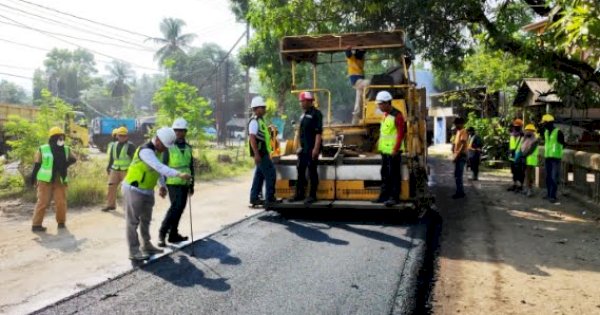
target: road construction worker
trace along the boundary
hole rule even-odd
[[[266,112],[266,105],[264,100],[261,96],[257,96],[252,99],[250,107],[254,113],[249,122],[248,127],[250,154],[254,159],[256,166],[250,193],[250,203],[253,207],[264,203],[266,209],[271,204],[276,202],[275,193],[276,171],[270,157],[272,149],[271,135],[266,123],[263,118]],[[266,191],[266,197],[263,202],[259,196],[263,188],[263,182],[265,183]]]
[[[515,158],[523,161],[519,163],[524,163],[525,181],[526,188],[523,193],[528,197],[532,196],[533,192],[533,185],[535,178],[535,170],[538,165],[538,156],[539,152],[538,147],[538,137],[536,133],[537,130],[534,124],[528,124],[524,129],[524,138]]]
[[[295,193],[289,201],[300,201],[304,199],[305,204],[309,204],[314,203],[317,199],[317,191],[319,180],[317,169],[318,165],[318,160],[322,147],[322,140],[323,122],[322,113],[318,109],[314,107],[314,97],[309,91],[304,91],[299,94],[299,99],[303,112],[300,118],[299,137],[301,147],[297,150],[298,156],[297,172],[298,176]],[[307,182],[305,173],[308,168],[310,183],[309,196],[305,199],[305,194]]]
[[[34,157],[34,167],[31,179],[32,186],[37,183],[37,201],[34,212],[32,222],[32,231],[37,232],[43,232],[47,230],[42,225],[46,210],[49,206],[52,199],[54,200],[56,215],[56,219],[59,229],[65,229],[67,205],[67,195],[66,195],[68,179],[67,172],[67,168],[77,161],[70,148],[71,147],[65,145],[65,133],[60,127],[54,127],[49,130],[49,140],[47,144],[40,146]]]
[[[188,200],[188,194],[193,196],[194,190],[194,172],[193,153],[191,145],[186,142],[186,136],[188,128],[186,119],[178,118],[173,123],[172,128],[175,132],[176,136],[175,145],[163,153],[162,159],[164,164],[183,173],[191,174],[191,180],[184,180],[178,177],[174,177],[166,178],[166,187],[160,187],[161,194],[165,194],[165,189],[167,189],[171,204],[162,222],[159,232],[159,247],[166,247],[165,239],[168,233],[168,243],[179,243],[188,240],[188,236],[183,236],[179,234],[178,229],[179,222]]]
[[[192,178],[190,174],[173,169],[161,163],[158,157],[174,145],[176,135],[172,128],[163,127],[157,130],[156,135],[147,143],[137,148],[122,185],[123,203],[126,215],[126,232],[129,249],[129,259],[134,260],[146,260],[151,254],[161,253],[162,249],[154,247],[150,241],[150,233],[149,228],[152,217],[152,211],[154,204],[154,188],[158,182],[164,188],[164,177],[178,177],[186,181]],[[142,240],[141,251],[137,230],[140,226],[140,235]],[[166,191],[161,189],[160,194],[163,199],[166,195]]]
[[[360,121],[361,115],[363,92],[366,87],[369,83],[369,81],[365,80],[364,69],[364,57],[366,52],[363,50],[357,49],[353,51],[351,46],[348,46],[345,52],[348,69],[348,75],[351,85],[356,91],[355,103],[352,115],[352,124],[356,124]]]
[[[118,187],[125,177],[129,166],[136,148],[132,143],[128,141],[128,131],[126,127],[121,127],[116,129],[116,133],[117,141],[112,143],[108,150],[109,160],[106,171],[109,177],[108,182],[107,205],[101,210],[105,212],[116,209],[116,203]]]
[[[280,147],[280,143],[278,137],[278,130],[276,126],[275,125],[271,125],[268,127],[269,131],[272,151],[270,155],[272,157],[281,155]]]
[[[463,179],[464,171],[467,160],[467,155],[468,135],[464,127],[465,121],[462,117],[457,117],[454,121],[454,125],[456,129],[456,133],[454,138],[453,155],[453,162],[455,166],[454,174],[456,187],[456,191],[452,198],[457,199],[464,198],[466,195],[464,191]]]
[[[521,145],[523,138],[523,134],[522,130],[523,122],[522,120],[517,118],[513,120],[512,124],[511,133],[509,140],[509,161],[510,161],[513,185],[506,190],[508,191],[521,192],[523,188],[524,176],[523,164],[515,163],[515,155],[517,150]]]
[[[554,125],[554,116],[547,114],[542,116],[542,124],[544,132],[544,157],[547,192],[546,198],[552,203],[557,203],[557,191],[560,178],[560,170],[564,147],[566,143],[563,132]]]
[[[401,156],[404,149],[404,140],[406,124],[402,113],[392,106],[392,95],[387,91],[379,91],[376,96],[376,102],[384,115],[380,125],[380,131],[378,143],[378,149],[382,156],[381,175],[382,184],[379,197],[373,202],[377,203],[383,203],[387,206],[393,206],[399,202],[401,181]]]
[[[467,132],[469,137],[467,146],[468,154],[468,163],[470,168],[472,172],[472,180],[476,181],[478,180],[479,168],[481,159],[481,155],[483,144],[482,138],[478,135],[473,127],[468,127]]]

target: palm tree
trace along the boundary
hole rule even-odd
[[[163,45],[155,54],[154,58],[159,60],[161,65],[164,65],[165,60],[177,54],[185,54],[185,51],[189,46],[196,36],[195,34],[182,34],[182,29],[186,24],[183,20],[176,18],[164,18],[160,25],[160,30],[164,38],[147,38],[157,44]]]
[[[112,97],[116,98],[113,103],[114,105],[113,112],[122,113],[124,108],[124,105],[128,103],[128,99],[132,91],[131,87],[129,86],[130,80],[136,76],[129,63],[116,60],[113,60],[111,64],[106,66],[109,73],[109,80],[108,85]]]

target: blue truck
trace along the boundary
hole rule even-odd
[[[91,132],[91,143],[101,151],[106,152],[109,143],[113,141],[112,134],[113,129],[125,126],[129,132],[129,140],[136,146],[143,144],[146,139],[146,134],[152,127],[154,121],[147,118],[141,121],[134,118],[121,118],[100,117],[92,119]]]

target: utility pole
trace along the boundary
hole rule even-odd
[[[230,111],[225,109],[229,109],[229,97],[228,99],[229,91],[229,64],[230,64],[228,59],[227,58],[225,62],[224,77],[224,85],[223,102],[224,106],[222,112],[221,110],[222,116],[222,122],[224,130],[223,131],[223,140],[227,145],[227,141],[229,137],[227,133],[227,128],[226,124],[225,113],[230,113],[228,112]]]
[[[245,122],[244,127],[244,139],[247,140],[248,132],[247,128],[248,128],[249,115],[250,95],[250,87],[249,66],[246,67],[245,80],[246,78],[245,87],[246,91],[245,98],[245,103],[243,107],[244,113]],[[250,33],[250,29],[249,24],[247,21],[246,30],[246,45],[247,47],[249,43]]]

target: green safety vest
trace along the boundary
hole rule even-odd
[[[116,142],[117,141],[114,141],[110,142],[107,146],[107,154],[110,159],[110,157],[111,153],[112,155],[112,150]]]
[[[157,183],[160,176],[160,174],[149,166],[139,158],[139,151],[144,146],[136,148],[133,159],[127,171],[127,174],[125,178],[125,182],[140,189],[149,190],[153,190]],[[154,150],[158,159],[159,154]]]
[[[38,172],[36,177],[38,181],[50,183],[52,180],[52,175],[54,158],[49,143],[44,145],[40,146],[41,157],[42,161],[41,162],[41,166]],[[68,160],[70,149],[68,146],[64,146],[65,154]],[[66,176],[63,180],[61,177],[61,182],[66,184],[68,182],[68,178]]]
[[[378,150],[383,154],[391,155],[396,144],[397,138],[397,129],[395,125],[395,116],[388,113],[381,122],[380,127],[380,134],[378,144]],[[403,141],[401,145],[401,150],[405,152],[405,142]]]
[[[544,155],[545,158],[551,158],[562,159],[563,153],[563,145],[558,142],[558,135],[559,129],[555,128],[551,134],[546,129],[544,136],[545,136]]]
[[[538,158],[539,152],[539,146],[536,146],[536,148],[530,155],[526,157],[526,165],[535,167],[538,166],[538,162],[539,156]]]
[[[129,143],[125,143],[122,148],[119,155],[117,157],[117,149],[118,143],[113,143],[112,149],[112,153],[113,163],[111,167],[113,170],[122,171],[126,171],[131,163],[131,159],[128,154],[127,155]]]
[[[511,161],[515,161],[515,155],[516,151],[520,146],[522,141],[522,137],[521,136],[517,137],[511,135],[510,137],[509,144],[509,148],[511,155],[510,153],[509,160]]]
[[[172,168],[177,170],[182,173],[191,174],[190,166],[192,159],[192,151],[190,146],[186,144],[186,145],[183,151],[178,147],[176,145],[170,148],[168,152],[169,156],[168,166]],[[182,179],[178,177],[170,177],[165,181],[169,185],[188,185],[189,181]]]
[[[258,129],[258,133],[255,135],[257,140],[257,144],[259,152],[264,153],[262,154],[270,155],[272,151],[271,144],[271,139],[268,127],[264,121],[263,117],[254,117],[250,120],[251,122],[254,118],[257,122],[259,127]],[[254,157],[254,153],[250,144],[250,155]]]

